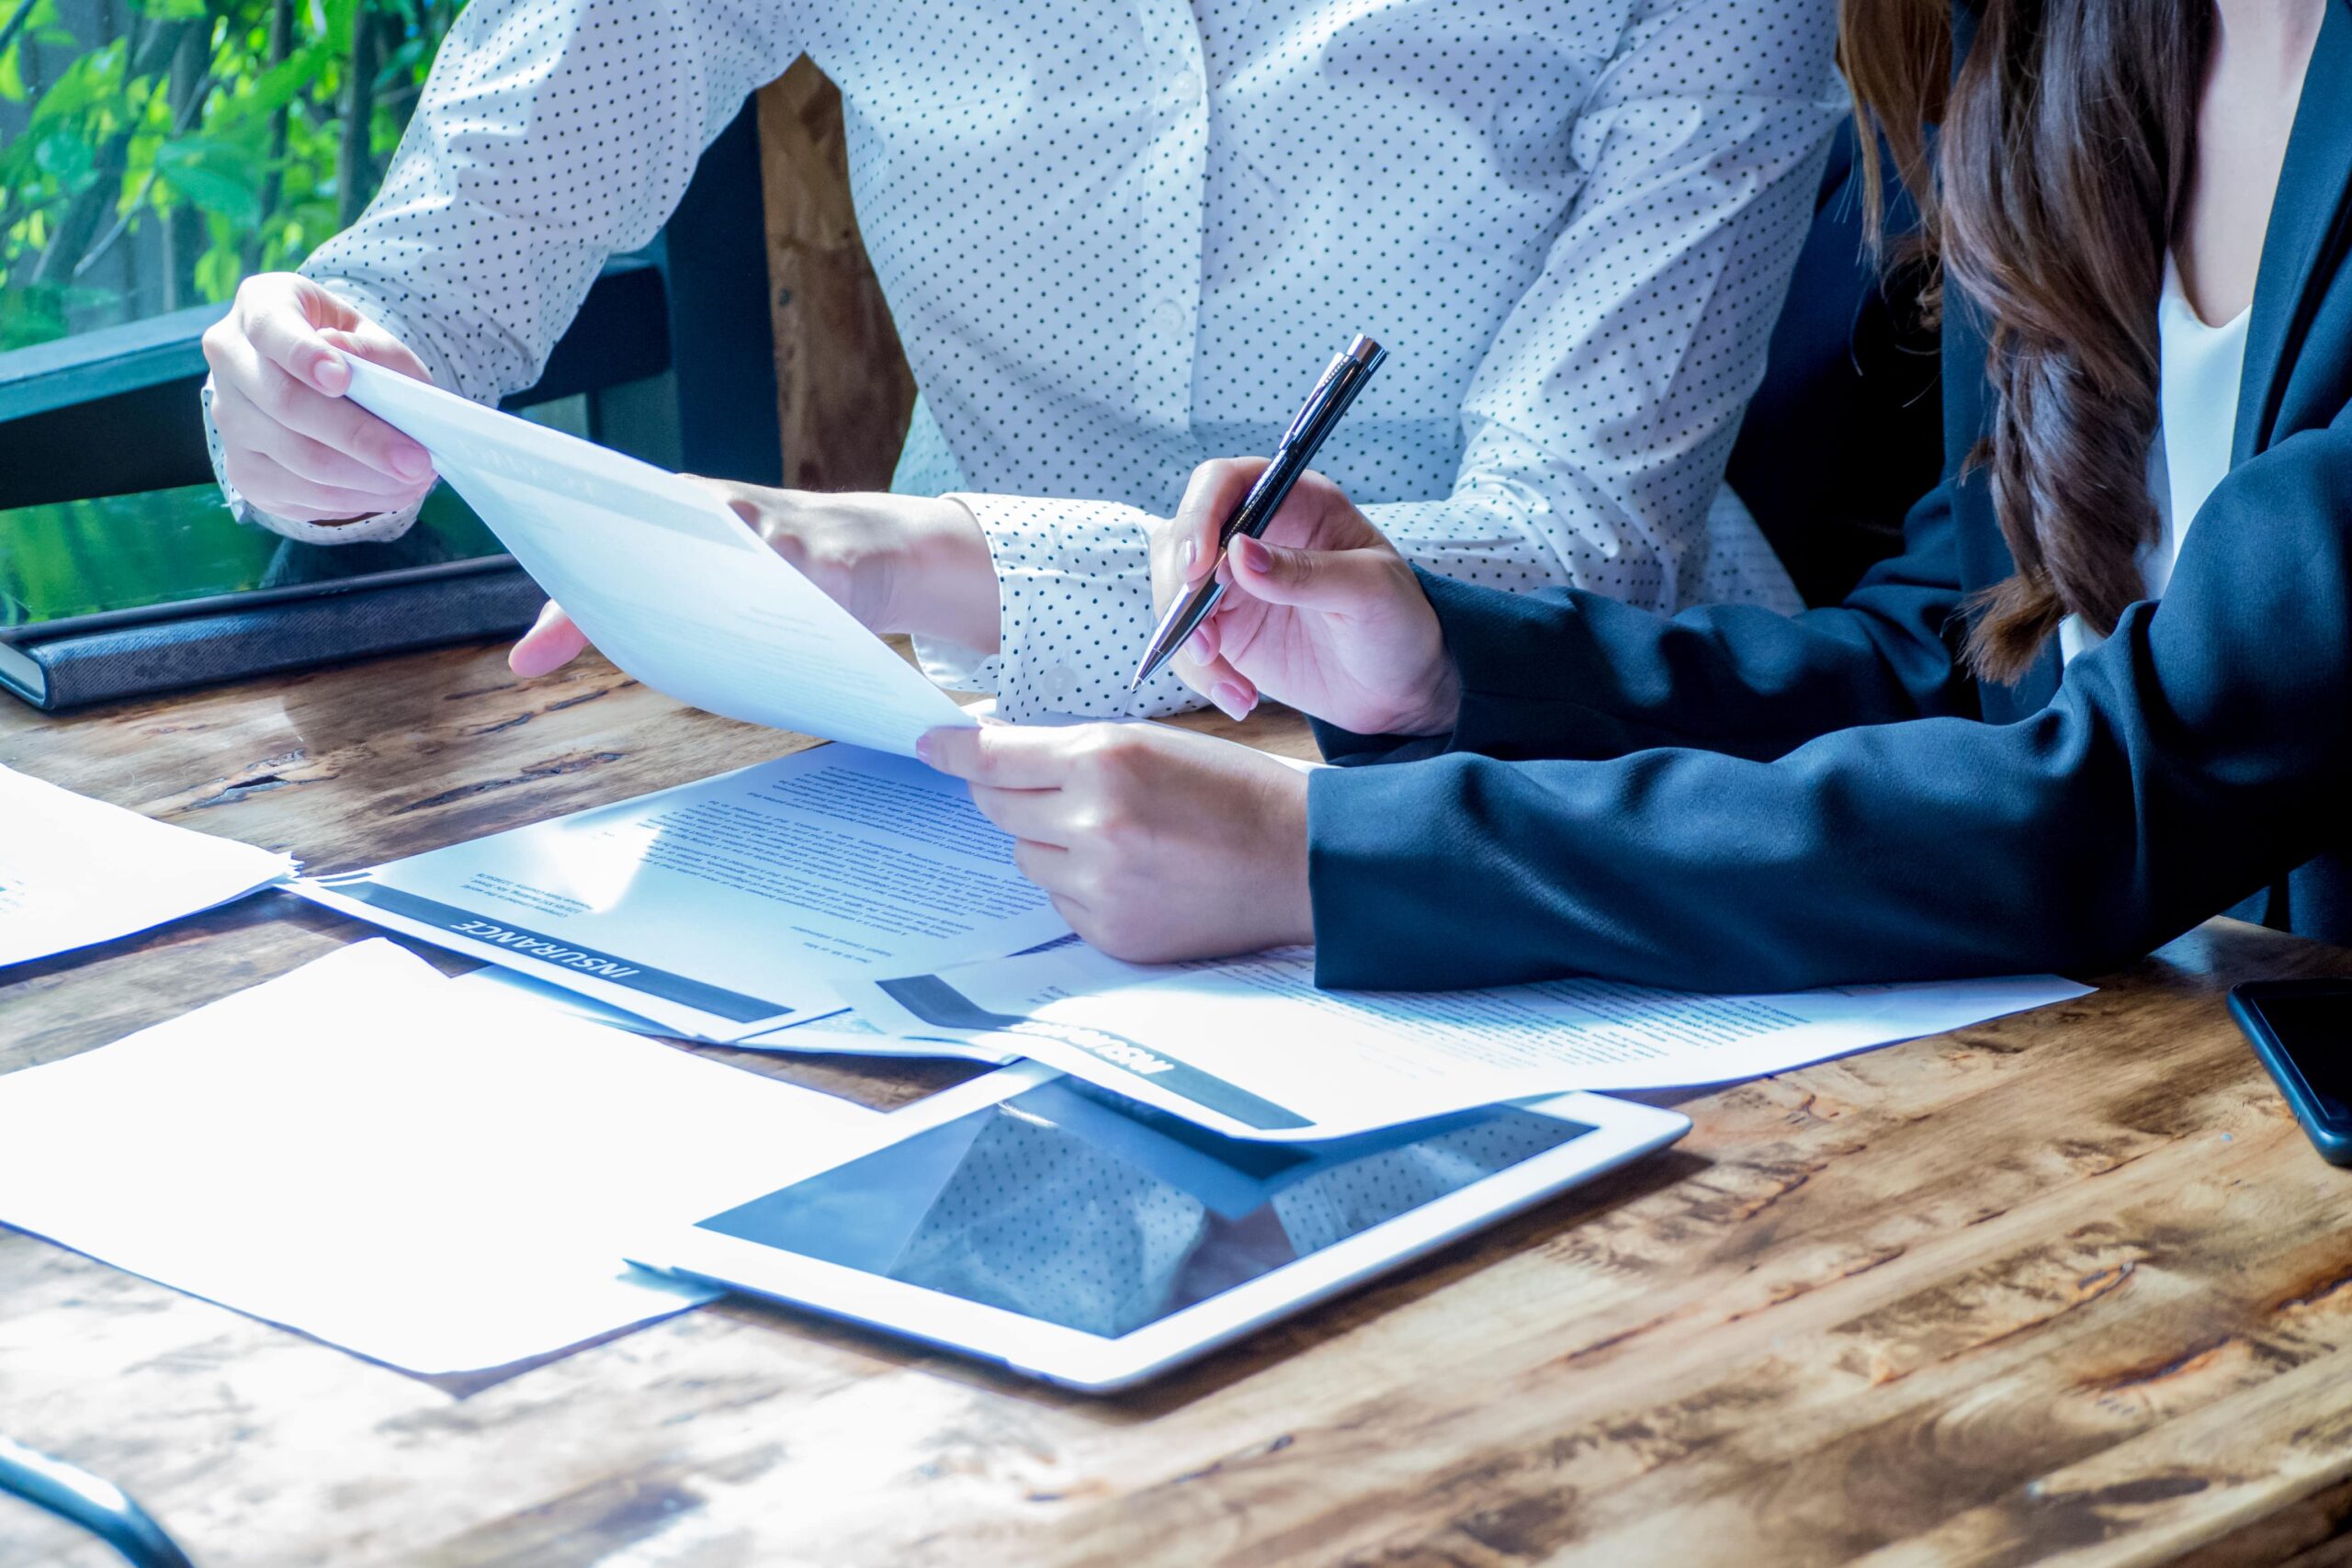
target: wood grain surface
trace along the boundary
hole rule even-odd
[[[1088,1399],[779,1309],[727,1302],[500,1378],[413,1379],[19,1235],[0,1231],[0,1430],[108,1474],[150,1505],[205,1564],[1521,1563],[2341,1562],[2352,1484],[2352,1179],[2319,1161],[2225,1017],[2220,992],[2238,978],[2352,971],[2352,953],[2216,922],[2065,1006],[1687,1100],[1696,1130],[1678,1147],[1136,1394]],[[492,649],[458,649],[53,720],[0,706],[0,762],[110,801],[345,868],[681,782],[804,744],[682,710],[592,660],[545,682],[516,682]],[[66,1056],[290,968],[368,931],[272,894],[130,941],[0,974],[0,1071]],[[909,1101],[961,1076],[957,1068],[736,1055],[729,1059],[881,1106]],[[0,1563],[103,1564],[106,1554],[0,1500]],[[1244,738],[1304,752],[1296,723],[1267,717]]]
[[[805,56],[757,95],[771,303],[786,486],[818,490],[887,490],[908,429],[916,390],[891,314],[863,243],[852,207],[842,96]]]

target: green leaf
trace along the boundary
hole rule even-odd
[[[51,290],[38,301],[19,298],[27,260],[51,243],[72,201],[102,174],[109,223],[124,219],[135,232],[164,215],[200,211],[209,239],[194,269],[197,290],[218,295],[232,288],[239,264],[280,267],[296,263],[336,229],[335,155],[346,133],[337,112],[355,25],[364,13],[386,17],[376,113],[356,133],[378,153],[389,152],[403,126],[440,36],[461,7],[458,0],[298,0],[286,60],[269,59],[273,0],[113,0],[114,36],[90,45],[69,29],[96,20],[89,0],[36,0],[12,51],[0,49],[0,103],[11,122],[0,148],[0,340],[40,341],[141,308],[106,290],[85,306]],[[209,43],[207,70],[214,85],[197,126],[177,135],[165,73],[154,58],[134,77],[130,44],[151,31],[166,40],[194,21]],[[49,80],[35,91],[25,50],[37,38],[45,49]],[[276,201],[263,211],[260,195],[275,186]]]
[[[233,297],[242,276],[241,260],[234,245],[216,243],[198,259],[193,275],[196,287],[209,301],[224,301]]]
[[[218,214],[243,226],[257,225],[262,215],[260,190],[262,177],[258,163],[240,148],[198,133],[167,141],[157,150],[154,161],[159,181],[204,211]]]
[[[119,39],[72,62],[37,102],[28,119],[27,135],[96,107],[106,107],[121,93],[124,43]]]
[[[96,154],[88,141],[75,126],[64,125],[52,130],[36,140],[33,146],[35,164],[67,185],[76,185],[88,176],[95,166]]]
[[[230,97],[206,118],[206,129],[217,134],[265,121],[300,97],[319,80],[334,51],[324,41],[314,41],[289,54],[288,58],[254,77],[250,88]]]
[[[323,0],[319,8],[322,33],[341,56],[347,58],[354,34],[354,25],[363,0]]]
[[[64,310],[52,286],[27,286],[0,291],[0,350],[30,345],[62,335],[65,329]]]
[[[126,193],[134,186],[142,185],[153,166],[156,152],[164,141],[163,136],[150,135],[133,135],[125,142],[124,175]]]

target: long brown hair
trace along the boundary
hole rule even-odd
[[[1919,242],[1932,262],[1929,310],[1949,280],[1985,321],[1993,411],[1985,459],[1998,521],[2018,570],[1978,597],[1966,654],[1976,673],[2007,684],[2022,676],[2068,613],[2079,614],[2102,637],[2144,592],[2134,555],[2159,527],[2146,482],[2147,455],[2159,421],[2157,308],[2166,254],[2193,166],[2197,114],[2213,29],[2212,0],[1981,0],[1973,45],[1952,73],[1950,0],[1841,0],[1841,59],[1861,122],[1868,212],[1878,212],[1875,130],[1925,218]]]

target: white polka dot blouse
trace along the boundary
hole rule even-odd
[[[1125,691],[1152,621],[1145,525],[1172,510],[1198,461],[1269,451],[1323,363],[1359,331],[1389,346],[1391,359],[1318,459],[1410,558],[1438,572],[1515,590],[1569,583],[1656,610],[1736,600],[1794,609],[1794,589],[1721,476],[1802,242],[1840,95],[1832,67],[1835,0],[1057,0],[998,6],[938,0],[473,0],[459,15],[380,194],[303,268],[408,343],[442,385],[485,402],[530,384],[608,254],[648,243],[680,197],[699,152],[751,93],[805,51],[842,88],[859,222],[923,395],[898,488],[957,495],[981,522],[1001,581],[1001,653],[922,648],[936,679],[999,694],[1004,714],[1159,715],[1192,702],[1170,673]],[[259,520],[306,539],[388,537],[407,516],[333,526]]]

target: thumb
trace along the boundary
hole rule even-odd
[[[355,329],[330,328],[321,331],[320,338],[346,354],[430,385],[432,376],[419,357],[401,342],[373,322],[364,321]]]
[[[1266,604],[1345,614],[1364,609],[1379,593],[1385,576],[1381,563],[1370,550],[1316,550],[1272,546],[1246,535],[1236,539],[1227,552],[1234,586]]]
[[[543,609],[537,622],[510,650],[509,664],[514,672],[527,679],[546,674],[567,663],[587,647],[587,638],[557,604],[551,601]]]

